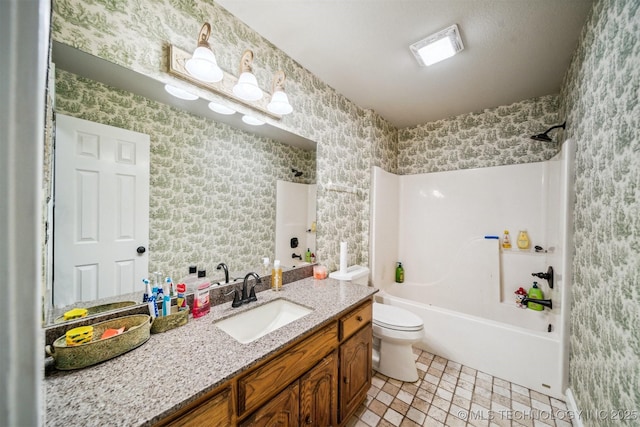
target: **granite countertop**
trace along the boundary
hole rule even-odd
[[[232,308],[230,303],[213,306],[210,313],[198,319],[190,318],[187,325],[159,334],[153,334],[145,344],[123,355],[97,365],[74,371],[54,371],[45,376],[46,426],[66,426],[81,423],[85,425],[151,425],[159,421],[292,342],[302,335],[323,326],[333,317],[346,311],[374,294],[377,289],[329,279],[319,280],[307,278],[286,284],[281,292],[264,291],[257,294],[259,302],[246,304],[239,308]],[[241,344],[214,325],[217,321],[278,298],[283,298],[314,309],[311,313],[248,344]]]

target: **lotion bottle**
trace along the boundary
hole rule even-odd
[[[274,263],[271,276],[271,287],[273,291],[280,291],[282,287],[282,269],[280,265],[280,261],[275,259]]]
[[[518,236],[517,240],[517,244],[518,248],[522,250],[526,250],[530,248],[530,242],[528,234],[526,230],[520,230]]]
[[[511,249],[512,247],[510,239],[509,231],[508,230],[504,230],[503,238],[502,243],[502,248],[505,249]]]

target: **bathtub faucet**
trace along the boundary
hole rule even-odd
[[[550,299],[535,299],[524,296],[522,296],[517,302],[522,306],[526,307],[528,302],[539,304],[543,306],[547,307],[552,310],[552,300]]]

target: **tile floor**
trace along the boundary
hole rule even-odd
[[[350,427],[431,426],[463,427],[467,426],[482,427],[488,426],[566,427],[572,425],[564,402],[537,392],[418,349],[414,349],[420,379],[413,383],[407,383],[392,379],[375,372],[367,398],[346,426]]]

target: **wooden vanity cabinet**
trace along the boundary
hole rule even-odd
[[[230,426],[235,424],[235,419],[233,407],[233,400],[232,385],[227,385],[222,388],[222,390],[213,392],[212,394],[198,401],[184,410],[179,412],[157,424],[157,426],[165,426],[165,425],[185,427],[216,426]]]
[[[294,427],[299,425],[299,386],[298,381],[296,381],[278,394],[240,424],[241,427],[264,427],[268,426],[289,427]]]
[[[327,426],[334,426],[338,425],[338,391],[337,387],[338,379],[338,353],[334,351],[300,379],[300,425]]]
[[[340,422],[346,422],[351,414],[356,410],[358,406],[365,398],[371,384],[372,372],[372,328],[370,323],[342,344],[339,350],[340,368],[340,379],[339,383],[340,399]]]
[[[224,385],[163,421],[158,425],[195,426],[294,426],[298,425],[325,426],[344,425],[365,398],[371,384],[372,318],[372,301],[369,299],[345,315],[332,321],[316,332],[301,339],[229,381]]]

